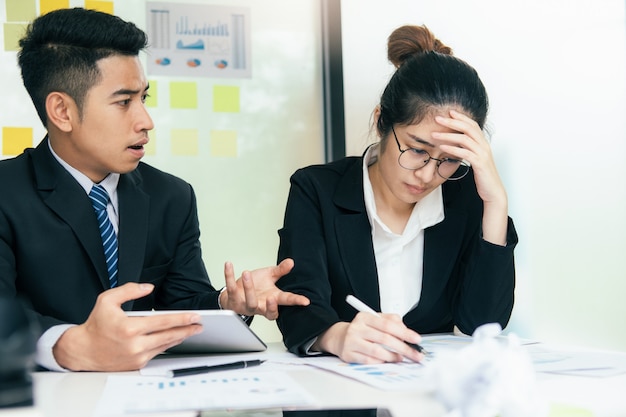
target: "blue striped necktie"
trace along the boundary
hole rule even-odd
[[[107,211],[107,205],[109,200],[109,196],[105,189],[100,185],[94,185],[89,193],[96,215],[101,235],[109,278],[110,285],[111,289],[117,285],[118,263],[118,245],[115,231],[109,219]]]

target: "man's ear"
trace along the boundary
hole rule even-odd
[[[52,124],[59,130],[67,133],[72,131],[73,126],[78,120],[78,109],[74,100],[67,94],[59,92],[51,92],[46,98],[46,110],[48,123]]]

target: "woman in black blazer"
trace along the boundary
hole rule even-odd
[[[404,26],[392,32],[388,42],[388,58],[397,67],[374,112],[374,126],[380,141],[369,147],[362,157],[349,157],[331,163],[299,169],[292,177],[283,227],[280,231],[279,259],[294,258],[295,268],[278,283],[282,289],[305,295],[312,301],[308,307],[282,306],[277,322],[289,350],[298,354],[331,353],[348,362],[368,363],[400,361],[405,357],[419,361],[423,356],[405,343],[420,343],[420,333],[452,332],[455,328],[468,335],[481,324],[495,322],[506,327],[513,307],[515,278],[513,251],[518,239],[508,214],[507,194],[496,169],[489,144],[483,132],[488,110],[488,98],[484,87],[474,68],[458,58],[424,26]],[[350,293],[381,314],[359,313],[345,301]]]

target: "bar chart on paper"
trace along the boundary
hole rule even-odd
[[[175,34],[180,36],[181,35],[208,36],[225,37],[229,36],[229,27],[228,23],[223,23],[219,21],[215,22],[214,24],[210,22],[205,22],[200,19],[196,20],[193,16],[180,16],[175,25]],[[164,12],[169,14],[169,10]],[[157,10],[156,13],[161,12]]]
[[[222,409],[231,408],[236,403],[238,408],[254,408],[310,405],[312,401],[310,395],[285,373],[277,372],[258,372],[242,373],[240,371],[202,375],[178,378],[112,375],[108,377],[104,392],[98,405],[97,416],[174,411]]]
[[[151,41],[148,64],[148,73],[156,75],[171,75],[246,78],[251,76],[250,53],[250,17],[248,8],[195,4],[161,3],[147,3],[148,34]]]
[[[308,364],[321,369],[339,374],[346,377],[350,378],[387,391],[412,391],[424,386],[426,382],[425,365],[418,363],[403,362],[401,363],[387,363],[371,365],[366,365],[350,363],[346,363],[335,357],[321,357],[319,358],[309,358]]]

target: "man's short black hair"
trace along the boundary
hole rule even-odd
[[[82,8],[56,10],[36,18],[28,27],[25,36],[18,42],[21,48],[18,54],[18,61],[21,68],[23,83],[31,98],[43,125],[48,126],[45,105],[46,97],[53,91],[66,93],[75,101],[81,115],[86,94],[99,81],[100,73],[96,63],[101,59],[115,55],[137,56],[147,45],[147,35],[132,22],[127,22],[116,16],[101,12]]]

